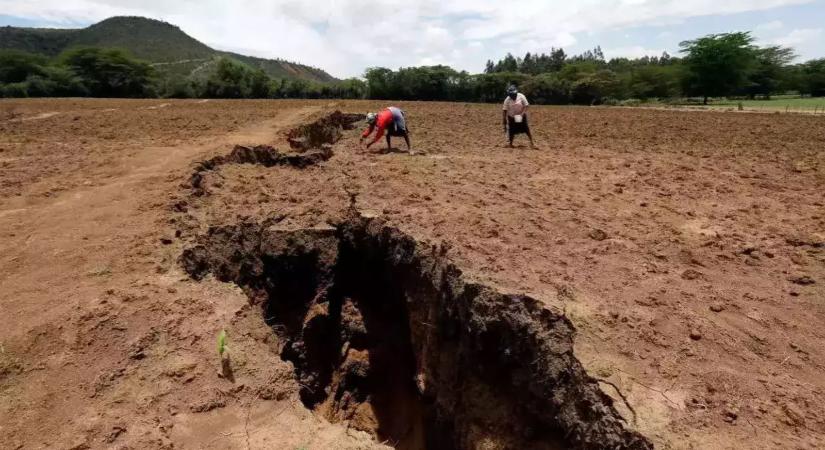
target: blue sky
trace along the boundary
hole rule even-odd
[[[280,57],[321,67],[337,77],[359,76],[367,66],[397,67],[426,64],[445,64],[474,73],[482,70],[486,59],[498,59],[507,53],[545,52],[555,45],[572,55],[601,44],[606,57],[668,53],[678,54],[679,42],[712,33],[750,30],[761,44],[779,44],[794,47],[802,60],[825,56],[825,0],[520,0],[516,3],[488,0],[317,0],[310,2],[298,0],[180,0],[173,2],[165,0],[40,0],[36,1],[0,0],[0,25],[63,27],[82,27],[114,15],[137,15],[160,19],[180,26],[186,33],[216,48],[265,57]]]

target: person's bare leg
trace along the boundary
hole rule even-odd
[[[414,154],[414,153],[411,147],[411,143],[409,137],[409,133],[407,130],[404,135],[405,142],[409,153],[412,155]]]
[[[530,142],[530,144],[531,148],[535,149],[536,147],[535,145],[530,131],[528,127],[526,133]]]
[[[390,152],[392,148],[391,147],[391,138],[389,134],[387,134],[386,137],[387,147],[387,151]]]

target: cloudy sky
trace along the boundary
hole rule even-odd
[[[113,15],[136,15],[160,19],[180,26],[185,32],[215,48],[264,57],[279,57],[321,67],[337,77],[359,76],[367,66],[397,67],[441,63],[472,72],[481,72],[487,59],[498,59],[508,52],[521,55],[528,51],[547,51],[552,47],[563,47],[570,55],[601,44],[606,57],[677,53],[678,42],[711,33],[751,30],[760,42],[793,46],[802,60],[825,56],[825,0],[521,0],[514,2],[498,0],[238,0],[234,1],[204,0],[0,0],[0,25],[44,27],[82,27]]]

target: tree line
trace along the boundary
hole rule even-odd
[[[498,62],[487,61],[484,73],[472,74],[443,65],[402,68],[395,70],[379,67],[366,69],[363,79],[349,79],[330,83],[271,78],[262,70],[225,57],[217,58],[187,76],[160,72],[149,63],[135,59],[122,50],[102,48],[78,48],[70,50],[53,59],[17,51],[0,51],[0,95],[8,97],[73,96],[111,97],[227,98],[317,98],[423,100],[478,102],[499,102],[509,84],[515,84],[536,104],[618,104],[657,99],[699,98],[705,102],[711,97],[734,96],[756,98],[791,92],[811,96],[825,96],[825,58],[794,64],[794,49],[780,46],[757,46],[749,32],[710,35],[681,43],[681,57],[669,55],[606,59],[600,47],[570,57],[561,49],[551,49],[549,53],[530,54],[519,57],[508,54]]]
[[[606,59],[600,47],[570,57],[561,49],[552,48],[549,53],[536,54],[526,53],[523,58],[508,54],[499,61],[487,61],[483,74],[473,75],[444,66],[402,68],[396,71],[383,68],[367,69],[366,76],[370,98],[422,100],[478,101],[486,102],[500,100],[508,84],[515,84],[537,104],[593,104],[631,102],[653,99],[682,99],[686,97],[699,97],[705,104],[710,97],[729,97],[768,98],[772,95],[791,92],[811,96],[825,96],[825,58],[792,65],[795,55],[793,49],[775,45],[758,47],[749,32],[710,35],[681,43],[681,58],[669,55]]]
[[[205,69],[189,76],[159,71],[150,63],[134,58],[127,51],[111,48],[86,47],[71,49],[54,58],[13,50],[0,51],[0,97],[82,97],[165,98],[365,98],[367,89],[364,80],[354,79],[323,83],[299,79],[279,79],[270,77],[263,71],[227,57],[219,57],[203,65]]]

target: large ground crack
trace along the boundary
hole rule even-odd
[[[365,115],[345,113],[335,111],[311,123],[298,126],[287,133],[289,145],[298,153],[283,153],[270,146],[262,145],[251,147],[236,145],[228,155],[220,155],[207,160],[196,163],[188,184],[194,196],[202,196],[209,193],[205,185],[205,174],[214,171],[222,165],[231,164],[253,164],[271,167],[278,165],[284,165],[302,169],[330,159],[333,155],[332,144],[336,143],[343,135],[342,130],[352,129],[354,123],[364,119]]]
[[[355,123],[366,118],[365,114],[349,113],[343,113],[338,110],[311,123],[299,126],[287,132],[287,139],[293,149],[301,151],[305,151],[320,147],[320,146],[337,142],[343,135],[342,130],[349,130],[353,129]]]
[[[380,220],[358,217],[326,229],[279,230],[262,223],[212,228],[181,256],[181,264],[195,280],[211,273],[219,280],[238,284],[261,310],[266,320],[283,342],[281,358],[293,363],[304,405],[334,422],[345,422],[401,449],[556,449],[563,448],[650,449],[651,442],[627,426],[611,403],[573,354],[574,328],[567,318],[544,307],[531,297],[503,294],[489,287],[465,281],[459,269],[448,259],[445,249],[418,242]]]

